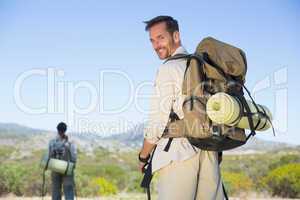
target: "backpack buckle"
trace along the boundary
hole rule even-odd
[[[221,136],[221,128],[219,126],[213,125],[212,128],[212,134],[214,135]]]

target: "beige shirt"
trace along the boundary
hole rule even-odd
[[[157,144],[156,151],[153,157],[152,164],[152,171],[154,172],[169,164],[173,161],[182,161],[190,158],[197,153],[198,150],[190,144],[186,138],[174,138],[171,144],[169,151],[165,153],[164,149],[168,141],[167,137],[162,139],[162,135],[169,119],[169,115],[172,107],[177,116],[182,119],[184,115],[183,116],[182,104],[185,97],[182,93],[182,86],[186,64],[186,59],[179,59],[175,60],[171,60],[161,65],[158,70],[154,84],[154,91],[150,101],[150,111],[148,123],[145,125],[144,136],[148,142]],[[187,54],[187,51],[182,47],[178,47],[172,56],[178,54]]]

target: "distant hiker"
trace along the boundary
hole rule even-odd
[[[158,180],[158,200],[219,200],[224,199],[218,159],[218,152],[201,150],[191,145],[189,141],[185,138],[175,138],[171,141],[167,138],[162,137],[166,127],[167,123],[175,118],[182,119],[184,115],[183,113],[182,106],[185,97],[182,93],[182,86],[184,75],[186,68],[186,59],[176,59],[163,63],[158,69],[154,83],[154,93],[150,103],[150,111],[149,120],[144,131],[144,143],[139,155],[140,169],[144,170],[145,163],[150,159],[151,152],[154,151],[152,159],[151,174],[155,172],[159,173]],[[179,29],[177,21],[169,16],[158,16],[146,22],[146,31],[149,31],[150,41],[160,60],[164,60],[174,56],[179,56],[187,53],[181,43]]]
[[[63,122],[62,122],[57,125],[57,136],[49,142],[49,150],[48,148],[50,158],[54,158],[56,159],[68,161],[68,160],[71,162],[76,163],[77,159],[77,154],[75,145],[68,140],[68,136],[66,134],[67,129],[67,125]],[[61,200],[62,196],[62,186],[64,191],[65,199],[68,200],[73,200],[74,198],[75,189],[74,180],[74,174],[70,175],[66,175],[52,171],[51,173],[52,187],[52,200]]]

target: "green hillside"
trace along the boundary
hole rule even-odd
[[[271,195],[286,197],[300,197],[300,148],[293,148],[277,152],[275,151],[262,154],[240,155],[225,155],[222,164],[222,173],[226,187],[230,195],[237,196],[243,193],[253,192],[260,193],[268,193]],[[93,155],[89,155],[79,150],[79,157],[76,172],[77,195],[84,197],[103,196],[115,194],[122,192],[138,193],[143,191],[139,186],[142,176],[137,170],[137,151],[120,152],[116,151],[112,152],[103,148],[99,148],[95,150]],[[19,196],[38,196],[41,194],[42,178],[42,171],[39,167],[40,159],[43,153],[41,150],[32,152],[31,156],[20,158],[22,159],[11,159],[16,158],[15,154],[21,153],[10,147],[0,146],[0,195],[4,195],[8,193],[13,193]],[[48,193],[51,189],[48,171],[46,186]]]

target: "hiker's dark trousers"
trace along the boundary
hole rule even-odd
[[[64,197],[65,195],[65,200],[74,200],[74,177],[73,175],[69,176],[63,175],[55,172],[51,172],[52,186],[52,200],[61,200],[62,198],[62,188],[63,186]]]

